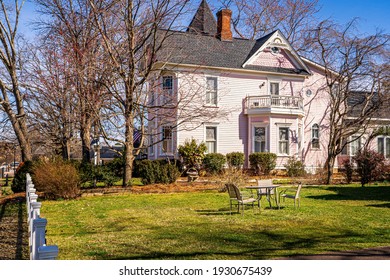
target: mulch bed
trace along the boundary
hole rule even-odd
[[[168,193],[189,192],[193,192],[211,190],[218,190],[221,188],[218,185],[205,182],[191,182],[191,183],[179,181],[173,184],[154,184],[143,186],[121,187],[116,186],[107,188],[90,188],[82,190],[82,196],[88,196],[108,194],[121,193],[133,193],[137,194],[148,193]]]

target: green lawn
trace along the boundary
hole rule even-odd
[[[349,185],[344,186],[305,187],[302,191],[301,209],[294,210],[293,201],[287,201],[283,209],[265,209],[266,204],[264,199],[261,212],[245,209],[245,215],[238,214],[230,215],[228,197],[227,193],[212,191],[189,193],[157,194],[128,194],[86,197],[71,201],[44,201],[41,213],[48,221],[48,231],[47,240],[49,245],[59,245],[59,259],[231,259],[267,259],[280,258],[297,254],[314,254],[337,250],[349,250],[390,245],[390,186],[372,186],[363,188]]]

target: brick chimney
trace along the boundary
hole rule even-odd
[[[222,41],[232,41],[231,21],[232,11],[228,9],[221,9],[217,14],[217,37]]]

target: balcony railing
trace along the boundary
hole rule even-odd
[[[257,109],[270,109],[275,108],[282,109],[299,110],[303,112],[303,98],[295,96],[271,95],[265,95],[261,96],[252,96],[246,97],[245,102],[245,110],[248,114],[248,110]]]

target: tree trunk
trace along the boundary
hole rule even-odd
[[[15,133],[17,136],[21,151],[22,162],[27,161],[32,160],[32,157],[31,146],[28,140],[24,135],[20,135],[16,128]]]
[[[124,187],[128,186],[132,178],[132,173],[134,157],[133,152],[134,148],[133,141],[133,130],[132,117],[127,117],[126,120],[125,144],[125,164],[123,178],[123,187]]]
[[[82,161],[85,162],[90,162],[90,149],[91,141],[90,134],[91,126],[85,123],[81,125],[83,126],[80,130],[80,134],[82,145]]]
[[[328,160],[326,162],[326,168],[327,172],[326,183],[328,185],[332,183],[333,177],[333,169],[335,161],[335,156],[333,155],[328,155]]]
[[[27,161],[32,160],[32,155],[31,146],[29,141],[27,127],[25,119],[25,114],[23,108],[19,108],[20,115],[24,116],[23,117],[17,118],[16,116],[9,105],[10,104],[3,104],[3,107],[5,112],[8,116],[10,120],[15,134],[18,140],[19,145],[21,150],[21,157],[22,161]]]

